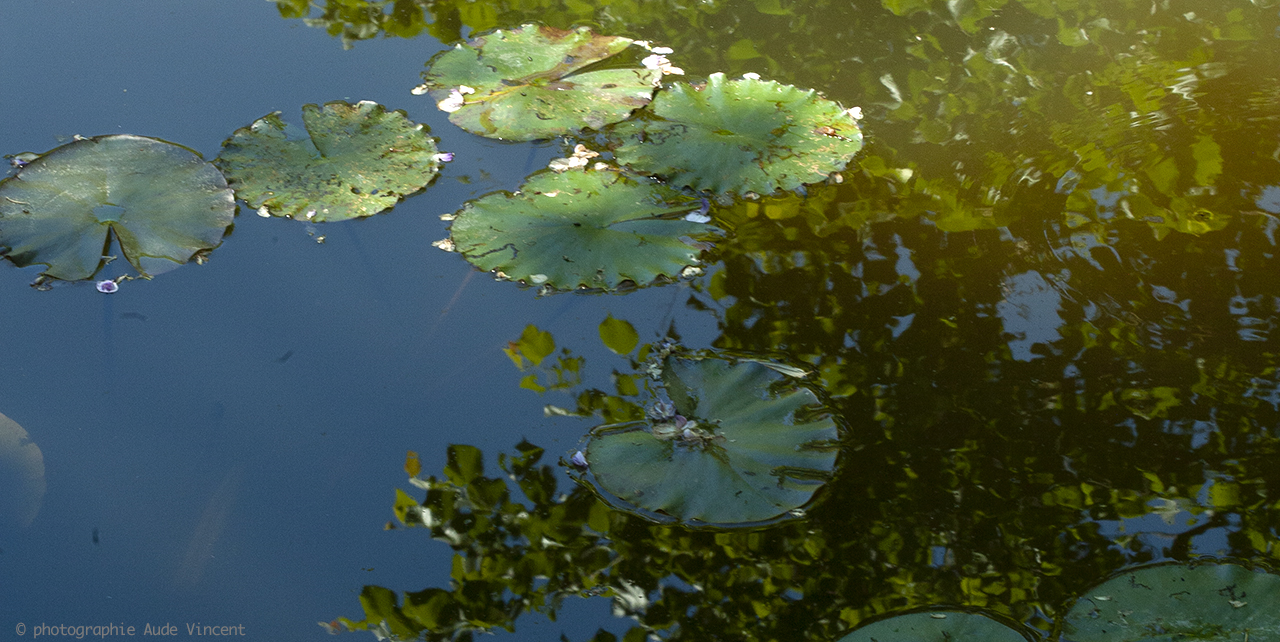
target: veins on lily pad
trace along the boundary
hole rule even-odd
[[[423,75],[424,83],[413,90],[415,94],[428,93],[454,124],[469,132],[491,138],[516,141],[544,139],[588,128],[597,129],[626,118],[636,109],[648,104],[663,74],[683,73],[664,58],[671,50],[622,37],[599,35],[584,27],[567,31],[529,23],[513,30],[495,30],[433,57]]]
[[[435,244],[441,248],[458,252],[474,265],[503,277],[552,290],[596,289],[615,291],[627,285],[646,286],[662,279],[672,280],[696,270],[707,241],[721,232],[703,219],[689,220],[702,208],[703,200],[647,180],[635,180],[607,167],[589,170],[545,171],[533,175],[516,193],[497,192],[468,203],[451,218],[450,238]]]
[[[681,83],[659,93],[647,110],[651,117],[623,121],[612,128],[611,136],[617,140],[615,152],[618,162],[638,171],[662,177],[674,185],[723,194],[752,192],[767,194],[825,180],[830,174],[843,170],[862,147],[863,137],[857,121],[860,113],[856,108],[847,110],[812,91],[761,79],[752,73],[739,80],[727,80],[722,73],[712,74],[704,85]]]
[[[0,182],[0,253],[20,267],[36,264],[47,266],[40,279],[80,280],[92,278],[110,258],[106,256],[114,237],[127,260],[144,279],[201,258],[220,244],[235,216],[235,198],[221,172],[190,149],[158,139],[131,135],[111,135],[79,139],[39,156],[25,155],[17,175]]]
[[[284,122],[276,111],[235,132],[225,143],[217,161],[237,195],[265,216],[289,217],[312,222],[336,221],[373,215],[393,207],[401,199],[428,186],[451,155],[438,153],[436,144],[425,125],[412,123],[403,111],[389,111],[374,102],[363,101],[353,105],[339,101],[320,106],[308,104],[302,108],[305,130]]]
[[[590,472],[583,478],[614,506],[660,520],[674,520],[687,525],[744,526],[797,517],[835,471],[840,434],[836,423],[815,392],[801,381],[799,369],[776,362],[703,352],[694,354],[675,348],[659,350],[650,372],[658,377],[669,399],[658,399],[647,409],[646,420],[600,426],[592,430],[582,457]]]

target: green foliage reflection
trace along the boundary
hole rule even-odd
[[[812,367],[853,431],[843,446],[851,459],[827,501],[805,521],[751,533],[693,533],[606,511],[581,487],[558,500],[507,500],[514,514],[577,510],[569,549],[600,555],[600,562],[552,564],[547,585],[600,587],[642,631],[673,639],[835,639],[866,618],[931,604],[982,607],[1047,631],[1080,593],[1119,569],[1153,561],[1224,555],[1254,561],[1280,559],[1280,434],[1280,352],[1275,346],[1280,295],[1276,259],[1280,47],[1274,39],[1280,16],[1263,2],[1189,3],[887,0],[878,4],[765,1],[627,15],[617,3],[573,11],[560,3],[466,3],[477,26],[552,6],[549,23],[604,22],[625,14],[626,27],[608,30],[670,43],[691,75],[756,71],[864,108],[868,143],[855,165],[825,183],[763,199],[717,202],[709,214],[727,232],[709,278],[693,282],[688,307],[716,318],[718,350],[785,354]],[[468,527],[431,532],[458,551],[458,569],[515,563],[534,543],[522,530],[470,531],[476,511],[451,481],[398,504],[405,515],[424,508]],[[619,421],[641,418],[643,345],[607,384],[589,379],[563,386],[574,402],[549,413]],[[459,571],[445,594],[497,600],[530,597],[522,608],[554,610],[554,596]],[[557,498],[546,467],[538,497]],[[371,611],[367,627],[397,611]]]

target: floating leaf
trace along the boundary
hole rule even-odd
[[[11,524],[23,527],[30,525],[40,510],[46,489],[45,469],[41,450],[29,437],[25,429],[4,415],[0,413],[0,488],[5,489],[0,494],[0,524]]]
[[[380,105],[365,100],[354,105],[339,101],[319,106],[311,104],[302,107],[305,130],[285,123],[276,111],[235,132],[224,144],[221,155],[216,161],[239,196],[262,214],[317,222],[342,220],[373,215],[393,207],[398,201],[428,185],[439,171],[445,156],[439,153],[425,125],[411,123],[403,111],[387,111]]]
[[[753,77],[728,82],[722,73],[716,73],[702,86],[680,83],[658,95],[649,109],[657,118],[620,122],[612,132],[623,140],[615,152],[619,161],[637,170],[666,178],[674,184],[718,193],[749,192],[765,194],[827,179],[832,172],[841,171],[862,147],[862,135],[853,114],[814,92]]]
[[[597,427],[587,443],[586,456],[593,481],[609,500],[623,509],[668,516],[686,524],[746,525],[795,514],[829,478],[835,468],[839,430],[813,391],[764,362],[719,357],[670,355],[665,360],[660,377],[672,401],[655,403],[648,421]]]
[[[648,104],[661,79],[662,56],[628,55],[648,51],[629,38],[598,35],[584,27],[568,31],[528,24],[514,30],[497,30],[434,56],[423,75],[425,82],[414,93],[429,93],[440,109],[450,113],[449,120],[466,131],[486,137],[519,141],[549,138],[588,127],[597,129],[628,117],[632,111]]]
[[[994,642],[1027,642],[1030,638],[1007,625],[980,613],[952,610],[931,610],[906,614],[883,619],[861,627],[842,638],[838,642],[949,642],[953,641]]]
[[[0,250],[17,266],[45,264],[44,276],[66,280],[90,279],[101,267],[113,235],[126,258],[141,275],[150,276],[172,269],[218,246],[235,217],[235,199],[222,174],[191,149],[156,139],[130,135],[114,135],[76,140],[31,160],[13,177],[0,181]]]
[[[1173,564],[1146,567],[1117,575],[1086,592],[1065,616],[1062,640],[1071,642],[1205,640],[1280,639],[1280,576],[1250,570],[1239,565],[1209,563],[1192,566]]]
[[[698,265],[702,244],[697,241],[718,231],[710,225],[683,220],[684,215],[701,207],[701,201],[654,182],[637,182],[610,170],[555,172],[548,171],[532,176],[516,194],[494,193],[466,204],[451,225],[449,245],[476,266],[525,283],[564,290],[586,287],[614,290],[628,280],[643,287],[660,277],[677,278],[685,267]]]
[[[617,354],[624,355],[629,354],[638,345],[639,335],[631,324],[625,320],[616,319],[610,315],[599,325],[599,333],[602,341],[608,349]]]

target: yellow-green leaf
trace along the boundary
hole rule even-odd
[[[638,343],[638,334],[634,328],[628,321],[616,319],[610,315],[599,325],[599,333],[604,345],[616,354],[625,355],[634,350]]]

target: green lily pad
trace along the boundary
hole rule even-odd
[[[656,183],[636,181],[608,169],[589,171],[545,172],[533,176],[514,194],[498,192],[468,203],[455,215],[450,230],[451,238],[436,245],[459,252],[475,266],[514,280],[555,289],[598,288],[612,291],[628,281],[640,286],[649,285],[660,277],[675,279],[686,269],[698,265],[703,244],[698,241],[719,231],[706,223],[685,220],[686,214],[695,219],[703,201]]]
[[[900,615],[877,621],[859,628],[842,638],[838,642],[1027,642],[1030,638],[1007,625],[980,613],[952,610],[931,610]]]
[[[311,104],[302,107],[304,130],[285,123],[276,111],[237,131],[225,143],[216,164],[221,168],[238,196],[264,215],[318,222],[344,220],[373,215],[393,207],[403,198],[426,187],[435,178],[448,154],[438,154],[436,144],[425,125],[412,123],[403,111],[386,111],[383,106],[367,101],[351,104],[339,101],[319,106]]]
[[[218,246],[235,217],[235,199],[222,174],[191,149],[156,139],[130,135],[110,135],[72,141],[30,161],[13,177],[0,181],[0,251],[17,266],[45,264],[44,276],[65,280],[91,279],[103,264],[113,234],[129,263],[146,277],[180,266]]]
[[[1122,573],[1087,591],[1068,612],[1064,621],[1062,641],[1091,642],[1207,640],[1280,639],[1280,576],[1251,570],[1235,564],[1208,563],[1195,565],[1171,564],[1147,567]]]
[[[449,120],[468,132],[491,138],[520,141],[550,138],[589,127],[596,129],[627,118],[631,112],[649,103],[663,73],[665,57],[633,55],[647,52],[642,44],[627,38],[599,35],[584,27],[567,31],[528,23],[515,30],[497,30],[434,56],[423,73],[424,84],[414,89],[414,94],[429,93],[440,109],[450,113]]]
[[[711,75],[704,87],[680,83],[658,95],[648,109],[658,118],[629,120],[614,127],[613,134],[622,140],[615,152],[618,161],[634,169],[668,179],[673,184],[718,193],[755,193],[766,194],[824,180],[833,172],[841,171],[862,147],[862,134],[855,118],[856,110],[847,110],[812,91],[750,77],[730,82],[720,73]]]
[[[46,489],[45,469],[41,450],[29,437],[25,429],[5,415],[0,414],[0,488],[5,489],[0,495],[0,524],[9,524],[22,527],[29,526],[39,512]]]
[[[614,506],[650,516],[662,516],[690,525],[742,526],[797,516],[836,469],[839,429],[815,394],[790,373],[797,369],[769,362],[728,358],[714,355],[688,356],[674,354],[666,357],[659,375],[672,403],[659,401],[650,409],[648,421],[594,428],[584,451],[591,481]]]

